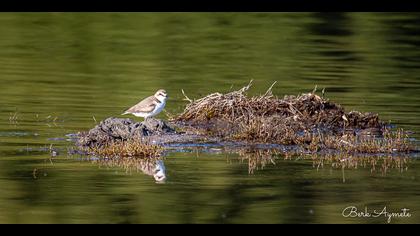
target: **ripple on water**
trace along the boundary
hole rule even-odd
[[[0,131],[0,137],[22,137],[35,136],[39,136],[39,134],[35,132],[18,131]]]

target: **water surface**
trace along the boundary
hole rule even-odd
[[[254,80],[250,95],[263,93],[275,80],[274,94],[280,96],[312,91],[315,85],[326,90],[327,96],[347,109],[380,113],[380,118],[417,133],[413,136],[419,139],[420,91],[420,14],[360,13],[72,13],[1,13],[0,18],[0,178],[0,223],[376,223],[386,223],[386,218],[344,218],[341,214],[344,207],[353,205],[362,208],[382,209],[386,205],[391,212],[409,207],[412,217],[393,219],[392,223],[419,223],[420,219],[419,161],[412,157],[407,170],[390,169],[385,175],[379,168],[373,172],[369,166],[343,170],[326,165],[322,168],[313,165],[312,160],[276,158],[275,163],[269,163],[250,174],[247,160],[241,161],[239,154],[223,152],[203,152],[199,149],[183,152],[169,152],[164,159],[167,177],[165,184],[156,184],[153,177],[139,172],[126,173],[122,168],[105,167],[65,154],[72,145],[66,134],[89,129],[102,119],[120,114],[124,110],[160,88],[166,89],[170,96],[166,109],[171,114],[181,112],[185,104],[181,89],[192,99],[217,91],[224,92],[239,88]],[[59,155],[50,161],[49,148],[59,149]],[[167,118],[162,112],[158,118]]]

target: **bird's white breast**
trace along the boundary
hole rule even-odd
[[[164,102],[160,102],[162,103],[155,103],[155,105],[156,105],[154,110],[149,114],[149,117],[154,116],[161,112],[165,106],[166,103]]]

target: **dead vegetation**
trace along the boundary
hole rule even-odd
[[[138,140],[132,139],[122,141],[115,141],[109,144],[102,146],[85,147],[81,147],[81,149],[91,155],[98,156],[104,158],[146,158],[155,158],[160,156],[163,150],[161,146],[142,142]]]
[[[18,120],[19,120],[18,112],[17,111],[13,113],[10,113],[9,119],[9,123],[12,125],[17,125],[19,124]]]
[[[344,135],[340,137],[335,136],[319,137],[313,139],[314,143],[313,146],[318,146],[323,145],[328,148],[333,149],[339,150],[345,153],[404,153],[408,153],[415,150],[415,147],[413,143],[409,141],[409,137],[402,129],[398,129],[394,132],[390,130],[385,128],[382,137],[368,136],[348,135]]]
[[[229,122],[247,122],[257,119],[265,119],[273,117],[277,117],[290,126],[293,123],[302,128],[308,129],[322,125],[336,128],[349,127],[362,129],[382,126],[382,122],[379,121],[378,115],[370,113],[363,114],[359,112],[354,111],[346,113],[341,106],[331,102],[327,99],[322,98],[313,92],[297,96],[287,95],[282,99],[272,94],[272,86],[267,90],[265,94],[258,96],[248,97],[246,93],[252,85],[251,81],[248,85],[239,90],[224,94],[218,93],[214,93],[194,101],[188,98],[190,102],[185,109],[175,120],[193,122],[202,122],[215,119],[222,120]]]
[[[322,96],[315,94],[316,88],[313,92],[294,96],[285,96],[281,99],[271,93],[274,84],[262,95],[249,97],[246,93],[251,86],[251,82],[240,90],[230,92],[226,94],[216,93],[211,94],[197,100],[192,100],[184,94],[189,103],[181,114],[174,119],[176,122],[203,130],[208,134],[217,136],[227,140],[245,141],[253,143],[271,143],[287,145],[300,145],[313,152],[323,149],[336,149],[348,153],[380,153],[409,152],[415,150],[414,145],[408,141],[408,136],[401,130],[392,132],[386,128],[386,124],[380,120],[378,115],[373,113],[363,113],[356,111],[346,112],[341,106],[330,101]]]

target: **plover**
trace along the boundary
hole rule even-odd
[[[131,114],[138,117],[143,117],[146,119],[145,120],[150,117],[152,117],[160,113],[163,109],[165,107],[166,101],[168,97],[166,91],[162,89],[160,89],[152,96],[150,96],[141,101],[124,112],[122,115]]]

